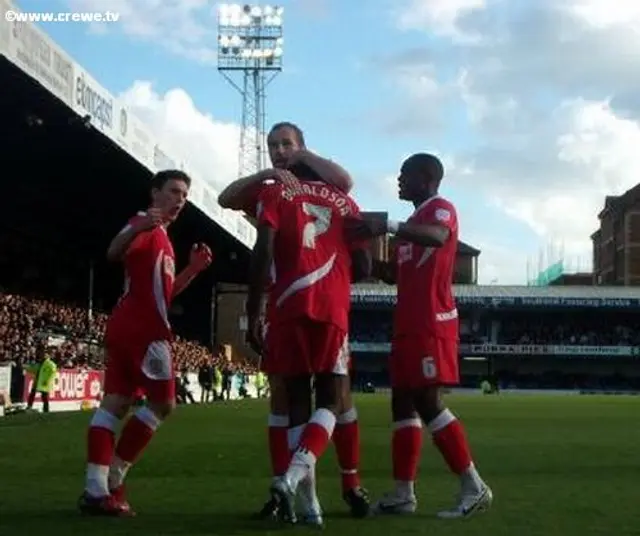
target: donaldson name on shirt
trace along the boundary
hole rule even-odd
[[[335,206],[343,217],[348,216],[352,214],[352,206],[343,195],[321,184],[302,182],[301,185],[303,192],[306,195],[317,197],[327,201]],[[296,193],[290,190],[285,188],[282,193],[282,197],[290,201],[294,199]]]
[[[112,129],[113,121],[113,110],[114,104],[111,98],[107,99],[91,87],[91,85],[84,79],[84,74],[80,74],[76,79],[76,103],[91,116],[92,121],[99,125],[102,131],[105,126]]]

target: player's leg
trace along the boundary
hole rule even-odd
[[[291,498],[299,488],[306,488],[313,493],[315,499],[312,510],[307,517],[316,525],[322,525],[322,516],[319,502],[315,493],[315,470],[316,462],[324,452],[331,440],[336,423],[337,416],[343,413],[345,408],[342,396],[342,377],[348,374],[348,354],[343,351],[346,334],[333,325],[308,321],[298,328],[298,343],[299,355],[304,356],[308,372],[315,373],[316,409],[302,431],[297,449],[294,453],[286,475],[274,487],[274,491],[279,492],[282,498]],[[293,386],[288,378],[287,388],[289,390],[291,411],[303,402],[294,398],[295,394],[302,396],[303,389],[308,390],[310,385],[308,376]]]
[[[134,387],[131,381],[132,376],[126,365],[130,357],[125,348],[107,344],[108,359],[104,382],[104,396],[90,423],[87,436],[87,461],[85,489],[79,500],[78,506],[83,513],[94,515],[120,515],[128,513],[127,508],[114,500],[110,493],[108,479],[109,469],[115,450],[115,438],[121,421],[126,415],[133,401],[133,393]]]
[[[440,513],[440,517],[453,518],[465,517],[487,509],[492,501],[492,492],[480,476],[473,462],[471,452],[462,423],[446,406],[442,398],[440,385],[459,384],[457,343],[453,341],[434,339],[429,343],[427,357],[423,358],[422,370],[426,385],[415,392],[414,403],[432,438],[434,445],[438,448],[450,470],[460,478],[461,490],[458,502],[454,508]]]
[[[268,419],[268,447],[273,480],[283,475],[287,470],[290,458],[289,435],[289,410],[287,393],[284,378],[276,374],[271,374],[268,379],[272,388],[269,403],[270,411]],[[272,496],[263,506],[257,515],[258,518],[268,518],[274,516],[277,512],[277,502]]]
[[[340,467],[343,498],[350,508],[352,513],[356,517],[365,517],[369,511],[369,499],[367,491],[361,485],[359,472],[360,452],[360,438],[358,416],[351,394],[351,383],[349,375],[339,377],[342,398],[345,410],[338,416],[333,436],[338,462]],[[344,339],[348,345],[348,338]],[[349,351],[347,346],[344,351]]]
[[[148,445],[157,430],[175,408],[175,376],[170,346],[168,341],[154,341],[150,344],[140,345],[144,352],[142,359],[137,361],[140,365],[138,377],[147,394],[147,404],[137,408],[125,424],[116,446],[115,453],[109,471],[109,486],[112,494],[125,504],[124,491],[124,480],[133,464],[137,461]]]
[[[391,406],[393,425],[391,448],[393,477],[395,482],[394,490],[384,495],[374,506],[374,512],[381,514],[406,514],[415,512],[417,505],[417,501],[415,493],[415,484],[422,445],[422,423],[414,405],[412,388],[416,372],[413,357],[413,342],[405,338],[400,338],[392,341],[392,350],[389,361],[392,390]]]

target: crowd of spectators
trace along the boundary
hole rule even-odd
[[[104,355],[102,341],[107,315],[97,312],[89,315],[86,308],[60,303],[47,299],[23,296],[0,291],[0,363],[19,360],[27,364],[35,359],[36,348],[40,345],[48,346],[56,363],[62,368],[84,367],[99,369],[104,368]],[[245,360],[238,360],[228,363],[222,352],[213,352],[202,344],[176,337],[173,346],[176,367],[182,371],[195,372],[206,361],[214,366],[230,368],[234,372],[248,374],[255,372],[255,367]]]
[[[599,315],[593,315],[576,315],[572,318],[559,318],[547,317],[543,319],[530,316],[523,318],[506,319],[500,323],[499,342],[503,344],[547,344],[593,346],[632,346],[640,344],[640,332],[634,319],[625,319]]]
[[[460,320],[460,342],[465,343],[531,344],[601,346],[633,346],[640,345],[640,329],[634,317],[628,318],[581,313],[568,316],[564,315],[556,317],[546,314],[542,317],[534,312],[501,317],[492,317],[490,321],[472,321],[463,315]],[[351,316],[351,335],[354,341],[361,343],[388,343],[392,335],[392,315],[387,311],[368,311],[364,313],[357,312]],[[497,326],[492,325],[494,320],[498,321]]]

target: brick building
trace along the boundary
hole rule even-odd
[[[606,196],[604,209],[599,214],[600,228],[591,236],[593,244],[593,262],[595,283],[601,285],[640,285],[640,183],[620,196]]]

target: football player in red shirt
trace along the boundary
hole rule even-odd
[[[492,492],[479,475],[474,465],[462,424],[445,405],[441,397],[441,387],[459,384],[458,353],[458,313],[452,291],[452,285],[458,242],[458,221],[455,208],[450,202],[438,195],[438,189],[444,173],[443,167],[437,156],[421,153],[409,157],[402,165],[399,180],[399,198],[414,204],[416,210],[407,221],[402,223],[374,218],[354,222],[354,237],[369,238],[390,233],[396,236],[395,263],[375,262],[373,268],[374,275],[389,283],[397,283],[397,301],[394,312],[394,325],[390,363],[394,428],[392,442],[393,475],[396,482],[395,491],[383,497],[375,506],[376,513],[414,513],[417,506],[414,488],[421,447],[423,422],[451,471],[459,476],[461,485],[460,498],[455,508],[440,513],[439,517],[452,518],[464,517],[488,508],[492,500]]]
[[[312,505],[304,512],[305,522],[322,525],[322,512],[315,493],[315,464],[331,440],[338,417],[346,411],[343,394],[349,392],[348,322],[351,280],[369,276],[371,256],[363,244],[348,244],[344,232],[345,218],[359,216],[359,209],[353,200],[336,188],[319,181],[304,181],[299,193],[279,184],[264,189],[259,198],[258,209],[258,237],[252,256],[247,312],[250,335],[257,352],[266,347],[267,355],[265,366],[268,373],[283,379],[289,404],[290,428],[297,431],[299,439],[285,474],[275,479],[270,490],[277,503],[281,519],[295,522],[294,499],[299,487],[302,496],[312,489]],[[266,314],[268,325],[264,343],[260,319],[261,299],[265,283],[273,272],[275,276],[269,295]],[[310,379],[315,376],[316,410],[311,416],[310,399]],[[313,177],[313,172],[303,166],[295,166],[298,177]]]
[[[266,189],[277,184],[283,184],[293,191],[300,191],[300,181],[286,168],[297,165],[305,165],[320,179],[347,194],[353,186],[351,178],[345,170],[334,162],[320,157],[306,150],[303,131],[296,125],[288,122],[280,122],[272,127],[267,138],[269,153],[273,168],[233,182],[220,194],[218,201],[222,207],[244,211],[255,217],[259,195]],[[344,500],[349,506],[353,515],[359,517],[365,516],[369,510],[369,501],[367,491],[361,486],[359,472],[360,445],[357,412],[351,400],[350,387],[347,382],[343,395],[346,410],[338,418],[333,439],[342,477],[342,491]],[[273,478],[281,477],[287,469],[291,452],[297,444],[302,428],[290,426],[289,404],[282,378],[272,374],[269,378],[270,388],[270,413],[268,425],[269,448]],[[269,517],[275,513],[276,503],[271,499],[264,506],[258,517]],[[301,506],[304,511],[314,500],[302,493]]]
[[[175,407],[175,382],[174,365],[170,348],[172,333],[168,318],[168,313],[172,299],[186,288],[195,277],[212,263],[212,254],[207,245],[193,245],[188,266],[176,277],[174,251],[166,229],[179,215],[186,202],[191,180],[184,172],[177,170],[159,171],[151,180],[151,207],[135,216],[111,242],[107,254],[109,260],[123,262],[125,270],[125,290],[107,322],[105,337],[107,360],[104,384],[104,397],[90,424],[88,435],[88,459],[85,490],[78,503],[82,513],[97,515],[129,516],[134,514],[125,498],[124,479],[131,466],[143,452],[157,429]],[[135,410],[124,426],[116,445],[115,435],[120,422],[130,410],[136,394],[141,391],[147,395],[148,404]]]

